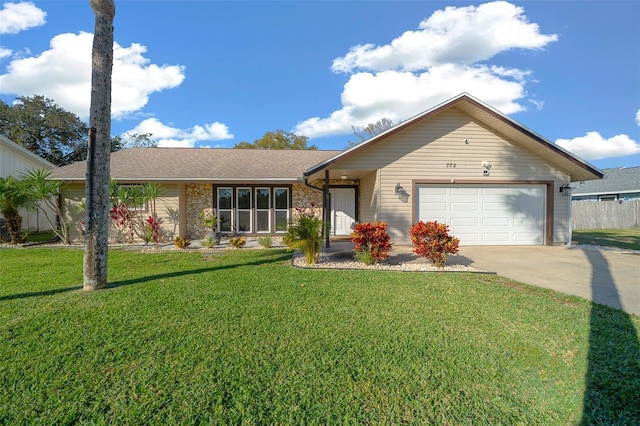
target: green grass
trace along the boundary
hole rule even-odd
[[[615,247],[634,250],[640,250],[640,229],[603,229],[599,230],[574,230],[572,240],[579,244],[593,244],[597,245]]]
[[[143,253],[120,250],[110,251],[110,289],[82,292],[82,250],[67,249],[0,249],[0,424],[68,424],[73,423],[164,424],[576,424],[581,421],[632,424],[640,418],[640,352],[637,335],[640,318],[580,299],[532,287],[491,275],[310,270],[292,268],[289,250],[230,250],[224,253]]]

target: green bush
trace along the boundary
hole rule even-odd
[[[273,245],[273,239],[271,235],[263,235],[265,236],[260,236],[256,237],[256,240],[261,247],[267,248],[271,248]]]
[[[214,236],[209,235],[204,238],[201,241],[202,246],[206,248],[211,248],[219,244],[219,240],[218,238]]]
[[[317,263],[321,249],[323,221],[317,216],[314,208],[316,203],[311,203],[309,208],[296,208],[297,221],[291,224],[283,238],[283,243],[292,248],[301,250],[305,256],[307,264],[313,264]]]

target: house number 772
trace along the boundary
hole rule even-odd
[[[454,168],[456,167],[456,163],[446,163],[446,167],[449,168]]]

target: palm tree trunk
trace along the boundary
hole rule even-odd
[[[95,27],[92,51],[92,84],[90,114],[90,126],[87,168],[86,196],[84,262],[83,266],[84,280],[83,289],[88,290],[103,288],[107,283],[108,242],[110,197],[110,155],[111,111],[111,82],[113,59],[113,19],[115,15],[115,5],[113,0],[90,0],[90,4],[95,16]]]

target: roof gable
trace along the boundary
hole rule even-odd
[[[602,177],[601,171],[496,110],[467,94],[463,93],[441,104],[387,130],[362,143],[313,166],[305,171],[305,177],[311,176],[345,158],[358,155],[371,146],[380,142],[414,125],[451,108],[456,108],[506,139],[520,145],[570,174],[572,181],[598,179]]]

